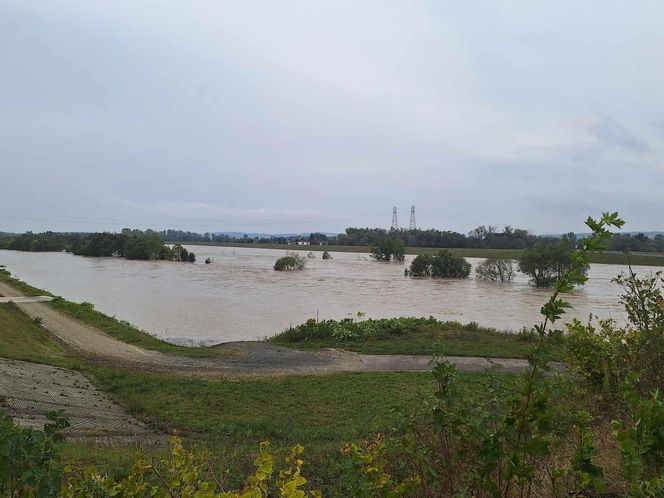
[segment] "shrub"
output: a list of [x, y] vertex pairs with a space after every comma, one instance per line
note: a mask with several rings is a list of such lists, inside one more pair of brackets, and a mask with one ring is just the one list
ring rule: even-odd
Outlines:
[[324, 341], [332, 340], [338, 342], [343, 342], [351, 340], [379, 339], [411, 333], [430, 325], [442, 323], [432, 317], [426, 318], [404, 317], [386, 319], [369, 319], [362, 321], [358, 321], [349, 318], [338, 321], [330, 320], [317, 321], [313, 319], [308, 320], [302, 324], [276, 335], [273, 339], [278, 341], [289, 342]]
[[512, 260], [500, 258], [488, 258], [482, 262], [474, 269], [478, 279], [483, 280], [490, 281], [511, 282], [515, 275], [515, 269]]
[[470, 273], [471, 266], [465, 258], [452, 254], [449, 250], [445, 249], [440, 251], [434, 255], [423, 254], [416, 257], [412, 262], [409, 269], [404, 272], [407, 275], [418, 277], [428, 276], [442, 278], [467, 278]]
[[322, 255], [322, 259], [325, 260], [333, 259], [332, 257], [328, 251], [324, 251]]
[[306, 263], [306, 259], [293, 252], [287, 252], [286, 255], [280, 258], [276, 261], [274, 266], [274, 270], [281, 271], [300, 270], [304, 269]]
[[33, 430], [13, 425], [11, 418], [0, 411], [0, 496], [18, 497], [31, 496], [57, 496], [62, 482], [63, 470], [57, 449], [59, 444], [63, 439], [60, 431], [69, 425], [60, 412], [52, 412], [48, 414], [49, 423], [45, 426], [43, 431]]
[[405, 244], [402, 239], [386, 238], [380, 242], [378, 246], [371, 246], [371, 258], [377, 261], [390, 261], [403, 262], [405, 259]]
[[611, 320], [599, 321], [596, 327], [590, 320], [586, 325], [575, 319], [567, 325], [567, 334], [565, 342], [565, 363], [567, 367], [574, 371], [587, 381], [596, 391], [609, 398], [615, 397], [627, 373], [623, 355], [624, 347], [624, 333], [615, 327], [615, 323]]

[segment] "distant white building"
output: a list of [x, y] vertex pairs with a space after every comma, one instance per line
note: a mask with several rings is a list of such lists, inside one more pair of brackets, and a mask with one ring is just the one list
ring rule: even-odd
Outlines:
[[302, 239], [298, 239], [297, 241], [296, 239], [296, 244], [298, 245], [307, 246], [305, 245], [310, 245], [310, 243], [308, 240]]

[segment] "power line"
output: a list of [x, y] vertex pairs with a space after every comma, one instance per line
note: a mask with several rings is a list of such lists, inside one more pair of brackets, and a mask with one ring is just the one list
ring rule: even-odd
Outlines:
[[393, 230], [398, 230], [397, 211], [397, 206], [393, 207], [393, 212], [391, 228]]

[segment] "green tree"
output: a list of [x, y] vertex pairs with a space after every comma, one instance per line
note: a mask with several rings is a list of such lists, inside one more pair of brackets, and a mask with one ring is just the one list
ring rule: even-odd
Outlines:
[[417, 277], [428, 276], [442, 278], [466, 278], [470, 273], [471, 265], [465, 258], [452, 254], [448, 249], [439, 251], [436, 255], [419, 255], [414, 259], [409, 268], [404, 274]]
[[371, 246], [371, 257], [377, 261], [392, 261], [403, 262], [405, 259], [405, 244], [403, 240], [395, 238], [385, 238], [376, 246]]
[[[520, 271], [530, 276], [533, 284], [538, 287], [550, 287], [572, 266], [575, 249], [572, 243], [566, 239], [555, 241], [539, 241], [530, 249], [526, 250], [519, 262], [519, 267]], [[579, 270], [585, 275], [589, 266], [585, 266]]]

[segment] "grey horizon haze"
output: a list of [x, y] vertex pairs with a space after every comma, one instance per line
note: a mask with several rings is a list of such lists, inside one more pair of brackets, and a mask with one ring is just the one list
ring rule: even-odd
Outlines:
[[510, 225], [544, 233], [584, 231], [583, 220], [604, 210], [618, 210], [628, 222], [624, 230], [664, 230], [664, 1], [488, 1], [466, 2], [407, 1], [171, 2], [0, 0], [0, 231], [86, 231], [142, 228], [283, 233], [313, 231], [338, 232], [349, 226], [390, 226], [392, 205], [399, 208], [400, 225], [407, 226], [410, 205], [416, 205], [418, 226], [466, 232], [479, 224]]

